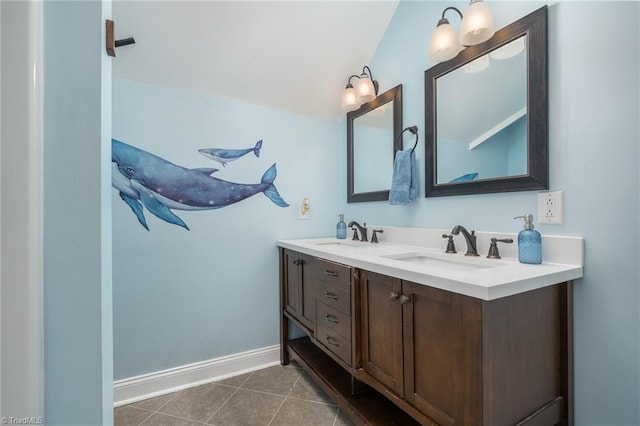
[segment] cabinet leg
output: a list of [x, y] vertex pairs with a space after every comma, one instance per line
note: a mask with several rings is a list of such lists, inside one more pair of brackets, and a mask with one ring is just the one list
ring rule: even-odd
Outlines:
[[574, 357], [573, 334], [573, 282], [570, 281], [564, 284], [561, 296], [561, 312], [565, 314], [561, 318], [562, 353], [563, 359], [561, 380], [562, 388], [562, 393], [566, 400], [564, 406], [565, 413], [564, 417], [568, 426], [574, 426]]
[[290, 362], [290, 358], [288, 349], [289, 333], [289, 320], [284, 314], [280, 314], [280, 355], [281, 365], [288, 365]]
[[290, 362], [288, 347], [289, 335], [289, 319], [284, 315], [284, 311], [286, 303], [286, 288], [285, 283], [287, 279], [286, 276], [286, 260], [285, 251], [283, 248], [279, 248], [279, 300], [280, 332], [280, 355], [281, 365], [288, 365]]
[[351, 390], [351, 395], [355, 396], [356, 395], [366, 390], [368, 387], [367, 385], [357, 379], [353, 376], [351, 376], [351, 382], [350, 380]]

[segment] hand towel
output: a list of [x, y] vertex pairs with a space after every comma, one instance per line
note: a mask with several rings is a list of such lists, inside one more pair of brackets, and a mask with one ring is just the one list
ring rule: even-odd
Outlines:
[[416, 163], [415, 153], [413, 149], [409, 149], [402, 151], [397, 151], [394, 164], [391, 188], [389, 196], [389, 201], [391, 205], [404, 205], [416, 200], [418, 191], [417, 185], [418, 179], [418, 173]]

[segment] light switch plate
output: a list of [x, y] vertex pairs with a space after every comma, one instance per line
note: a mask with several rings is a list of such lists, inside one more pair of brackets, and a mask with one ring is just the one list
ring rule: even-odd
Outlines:
[[555, 191], [553, 192], [544, 192], [538, 194], [538, 224], [563, 224], [563, 191]]
[[310, 210], [309, 201], [306, 197], [303, 201], [299, 202], [298, 207], [298, 219], [302, 220], [306, 220], [309, 219], [310, 214]]

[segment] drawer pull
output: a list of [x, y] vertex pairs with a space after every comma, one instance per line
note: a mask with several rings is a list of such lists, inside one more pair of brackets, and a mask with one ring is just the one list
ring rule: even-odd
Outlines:
[[326, 342], [331, 345], [337, 347], [341, 346], [340, 345], [339, 342], [335, 339], [329, 336], [326, 337]]
[[339, 324], [339, 319], [336, 317], [329, 314], [328, 315], [327, 313], [325, 317], [327, 321], [335, 324]]
[[334, 277], [338, 277], [338, 273], [334, 271], [326, 270], [325, 268], [324, 274], [328, 276]]
[[337, 301], [338, 299], [339, 301], [339, 297], [335, 294], [327, 292], [324, 293], [326, 294], [324, 294], [326, 298]]

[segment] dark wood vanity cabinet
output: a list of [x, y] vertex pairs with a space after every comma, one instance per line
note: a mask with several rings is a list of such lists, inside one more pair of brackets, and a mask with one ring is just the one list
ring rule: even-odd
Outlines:
[[[403, 425], [416, 424], [439, 425], [573, 425], [572, 328], [572, 283], [562, 283], [490, 301], [483, 300], [388, 276], [313, 259], [313, 285], [315, 289], [315, 327], [307, 339], [288, 340], [287, 318], [298, 318], [284, 305], [282, 345], [282, 361], [287, 364], [290, 353], [357, 424]], [[283, 267], [292, 254], [281, 248], [281, 300], [287, 299], [290, 284], [285, 282], [291, 274]], [[344, 277], [349, 274], [352, 279], [341, 281], [332, 276], [336, 267]], [[356, 383], [364, 383], [371, 392], [358, 393]]]

